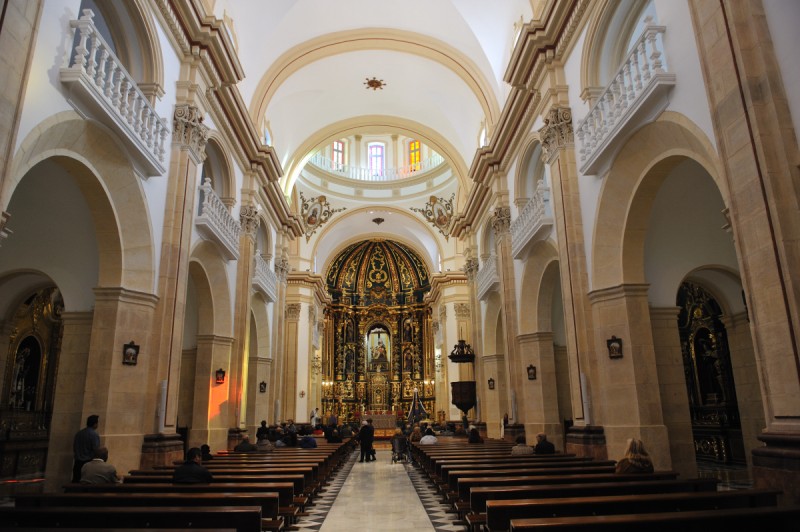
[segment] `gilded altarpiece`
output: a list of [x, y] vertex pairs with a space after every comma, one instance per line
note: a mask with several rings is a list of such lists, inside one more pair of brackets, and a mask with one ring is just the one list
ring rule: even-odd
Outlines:
[[[323, 361], [325, 386], [323, 390], [324, 410], [336, 412], [341, 421], [356, 421], [365, 416], [402, 421], [407, 415], [415, 387], [419, 391], [426, 408], [432, 412], [435, 403], [434, 386], [433, 342], [430, 311], [422, 299], [429, 288], [429, 276], [426, 266], [416, 253], [406, 246], [397, 242], [374, 239], [352, 244], [339, 253], [332, 262], [326, 277], [332, 303], [325, 311], [334, 334], [326, 336]], [[380, 433], [383, 427], [375, 426]]]

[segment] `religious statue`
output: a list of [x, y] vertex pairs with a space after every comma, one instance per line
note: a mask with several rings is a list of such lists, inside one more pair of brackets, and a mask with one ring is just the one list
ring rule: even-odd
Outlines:
[[377, 343], [371, 350], [371, 371], [388, 371], [388, 362], [387, 349], [382, 339], [378, 338]]

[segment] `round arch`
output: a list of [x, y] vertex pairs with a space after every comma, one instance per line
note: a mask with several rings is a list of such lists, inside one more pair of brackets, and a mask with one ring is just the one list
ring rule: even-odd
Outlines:
[[494, 124], [499, 117], [500, 108], [490, 82], [482, 74], [471, 58], [443, 42], [425, 35], [393, 29], [382, 28], [332, 33], [306, 42], [292, 48], [274, 62], [264, 74], [258, 84], [250, 108], [251, 116], [254, 122], [260, 124], [274, 94], [284, 81], [306, 65], [327, 57], [353, 51], [368, 50], [391, 50], [419, 56], [436, 61], [452, 71], [461, 78], [474, 94], [490, 124]]
[[34, 128], [21, 144], [7, 178], [3, 183], [1, 196], [3, 211], [7, 208], [14, 191], [26, 174], [40, 162], [51, 159], [71, 174], [89, 205], [96, 232], [100, 260], [99, 286], [121, 286], [147, 293], [153, 293], [156, 275], [153, 239], [148, 206], [142, 186], [125, 153], [106, 128], [93, 121], [83, 119], [73, 112], [69, 111], [52, 116]]
[[[531, 198], [534, 191], [529, 186], [534, 185], [539, 176], [545, 176], [545, 165], [542, 157], [541, 144], [538, 134], [530, 134], [524, 142], [524, 148], [519, 159], [520, 164], [517, 165], [514, 180], [514, 197], [513, 202], [519, 208], [523, 208], [526, 202]], [[534, 179], [534, 183], [529, 182], [531, 175]]]
[[[721, 166], [712, 145], [700, 129], [684, 116], [674, 112], [665, 112], [656, 122], [646, 125], [634, 134], [623, 147], [615, 160], [602, 186], [594, 226], [592, 253], [592, 267], [593, 291], [626, 283], [644, 283], [644, 238], [656, 193], [671, 169], [684, 160], [691, 159], [700, 165], [715, 182], [725, 204], [729, 205], [729, 191], [721, 176]], [[671, 140], [667, 146], [662, 140], [666, 138]]]
[[[206, 241], [201, 241], [193, 249], [190, 256], [190, 274], [198, 287], [198, 310], [200, 314], [198, 325], [198, 331], [204, 331], [200, 334], [212, 334], [224, 337], [231, 337], [233, 325], [232, 312], [232, 303], [230, 293], [230, 285], [224, 260], [213, 243]], [[208, 282], [209, 300], [202, 302], [200, 300], [199, 287]]]
[[368, 115], [345, 120], [328, 125], [299, 145], [296, 151], [288, 157], [281, 185], [286, 195], [291, 194], [294, 185], [308, 160], [319, 147], [339, 138], [362, 133], [366, 130], [379, 130], [385, 133], [395, 133], [418, 138], [439, 153], [452, 170], [458, 182], [458, 198], [461, 202], [465, 201], [471, 186], [468, 178], [469, 168], [452, 143], [439, 133], [422, 124], [401, 117]]
[[497, 345], [497, 322], [501, 319], [502, 305], [499, 294], [495, 290], [488, 295], [485, 307], [483, 323], [483, 354], [487, 355], [498, 354], [494, 352]]
[[[560, 290], [558, 251], [551, 241], [537, 242], [524, 264], [523, 269], [521, 288], [521, 297], [518, 302], [520, 308], [518, 313], [519, 319], [520, 334], [527, 334], [542, 331], [550, 331], [552, 327], [552, 299], [555, 289]], [[522, 306], [532, 295], [536, 296], [536, 304], [523, 309]]]
[[215, 130], [209, 132], [208, 141], [206, 147], [206, 158], [203, 163], [204, 169], [208, 164], [208, 169], [211, 177], [215, 185], [214, 189], [219, 191], [220, 197], [227, 206], [235, 201], [235, 192], [236, 188], [234, 167], [230, 157], [231, 150], [227, 149], [225, 140], [219, 132]]

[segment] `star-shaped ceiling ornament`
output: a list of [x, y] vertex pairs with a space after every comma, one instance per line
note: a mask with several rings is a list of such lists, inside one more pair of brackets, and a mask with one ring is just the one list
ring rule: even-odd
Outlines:
[[366, 89], [371, 89], [374, 91], [380, 89], [382, 90], [387, 84], [381, 79], [379, 80], [375, 77], [371, 78], [364, 78], [367, 80], [363, 83]]

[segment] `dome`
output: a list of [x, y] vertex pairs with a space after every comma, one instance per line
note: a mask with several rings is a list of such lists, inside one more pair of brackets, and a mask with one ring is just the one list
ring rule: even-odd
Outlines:
[[397, 305], [421, 303], [425, 293], [431, 288], [427, 267], [419, 255], [408, 247], [395, 241], [379, 239], [369, 239], [351, 244], [336, 255], [329, 268], [326, 279], [328, 289], [334, 303], [366, 306], [374, 304]]

